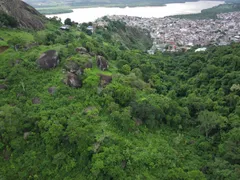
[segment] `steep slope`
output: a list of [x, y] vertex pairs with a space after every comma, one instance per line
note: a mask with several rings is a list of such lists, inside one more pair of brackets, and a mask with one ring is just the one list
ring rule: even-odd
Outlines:
[[39, 29], [43, 29], [44, 27], [44, 25], [45, 17], [42, 15], [36, 10], [31, 6], [20, 0], [1, 0], [0, 3], [0, 13], [4, 13], [15, 18], [17, 21], [19, 26], [24, 28]]
[[[49, 180], [112, 180], [138, 179], [155, 180], [173, 180], [177, 179], [186, 180], [235, 180], [240, 179], [240, 120], [240, 44], [233, 44], [228, 46], [210, 47], [204, 52], [189, 51], [181, 54], [167, 54], [157, 53], [151, 56], [139, 50], [124, 49], [118, 44], [114, 44], [104, 31], [103, 39], [100, 33], [89, 36], [73, 26], [70, 31], [60, 31], [56, 20], [51, 20], [46, 28], [42, 31], [37, 32], [11, 29], [0, 29], [0, 44], [10, 47], [0, 54], [0, 180], [23, 180], [28, 179]], [[120, 24], [116, 22], [109, 31], [110, 36], [116, 33]], [[16, 52], [13, 45], [18, 37], [21, 44]], [[38, 64], [43, 60], [51, 66], [45, 69]], [[60, 62], [53, 66], [48, 62], [56, 62], [55, 55], [58, 55]], [[51, 55], [50, 59], [45, 60], [46, 55]], [[36, 46], [27, 46], [35, 42]]]

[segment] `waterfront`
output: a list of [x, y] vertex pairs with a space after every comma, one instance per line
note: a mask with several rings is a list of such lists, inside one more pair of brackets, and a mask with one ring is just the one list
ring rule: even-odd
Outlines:
[[197, 2], [175, 3], [170, 4], [166, 4], [166, 6], [141, 7], [132, 7], [120, 8], [116, 7], [112, 8], [101, 7], [95, 8], [85, 8], [73, 9], [73, 13], [59, 14], [51, 15], [47, 15], [47, 17], [51, 17], [56, 16], [60, 18], [64, 21], [67, 17], [74, 21], [79, 23], [86, 22], [94, 21], [98, 18], [108, 15], [120, 15], [135, 16], [145, 18], [152, 18], [150, 17], [159, 18], [174, 15], [186, 14], [199, 13], [204, 9], [210, 8], [221, 4], [224, 4], [224, 1], [199, 1]]

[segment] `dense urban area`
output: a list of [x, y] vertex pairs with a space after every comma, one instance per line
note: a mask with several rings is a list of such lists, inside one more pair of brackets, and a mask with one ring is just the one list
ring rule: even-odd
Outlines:
[[[154, 41], [150, 53], [156, 50], [166, 51], [182, 51], [188, 49], [193, 46], [198, 45], [204, 47], [210, 45], [226, 45], [232, 42], [240, 42], [240, 12], [233, 12], [229, 13], [222, 13], [217, 15], [217, 19], [212, 19], [194, 20], [175, 18], [170, 17], [160, 18], [147, 18], [124, 16], [108, 16], [107, 18], [115, 21], [119, 20], [125, 22], [128, 26], [132, 26], [150, 31], [151, 36]], [[96, 21], [100, 25], [105, 24], [103, 19]]]

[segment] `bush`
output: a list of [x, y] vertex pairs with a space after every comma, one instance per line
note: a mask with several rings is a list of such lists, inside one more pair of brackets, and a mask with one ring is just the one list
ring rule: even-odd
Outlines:
[[10, 16], [5, 13], [0, 13], [0, 24], [5, 25], [3, 26], [17, 27], [18, 26], [18, 22], [17, 21], [14, 17]]
[[64, 24], [66, 25], [70, 25], [71, 27], [72, 23], [72, 22], [70, 18], [66, 18], [68, 19], [65, 19]]

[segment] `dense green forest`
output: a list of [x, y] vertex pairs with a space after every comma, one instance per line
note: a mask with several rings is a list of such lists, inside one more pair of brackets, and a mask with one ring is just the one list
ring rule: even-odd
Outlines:
[[[46, 29], [41, 31], [24, 30], [5, 28], [0, 29], [0, 180], [30, 179], [69, 180], [93, 179], [106, 180], [110, 179], [187, 180], [236, 180], [240, 178], [240, 44], [232, 44], [228, 46], [214, 47], [209, 47], [206, 52], [195, 52], [191, 50], [185, 53], [148, 55], [145, 50], [151, 44], [136, 40], [142, 35], [135, 29], [135, 37], [131, 39], [133, 31], [120, 22], [110, 22], [107, 29], [98, 29], [92, 34], [86, 31], [85, 23], [81, 28], [81, 32], [77, 27], [73, 27], [68, 31], [59, 30], [61, 23], [53, 18], [47, 25]], [[49, 68], [45, 69], [39, 67], [39, 56], [49, 50], [55, 50], [60, 62]]]

